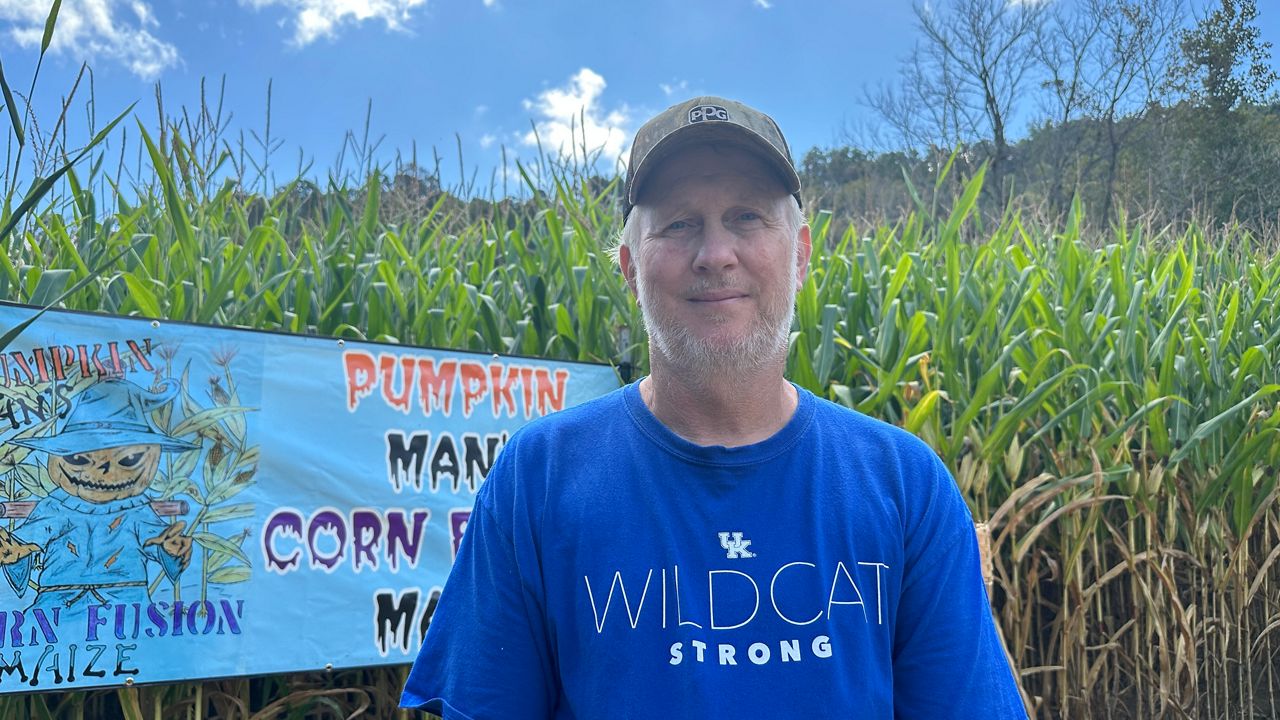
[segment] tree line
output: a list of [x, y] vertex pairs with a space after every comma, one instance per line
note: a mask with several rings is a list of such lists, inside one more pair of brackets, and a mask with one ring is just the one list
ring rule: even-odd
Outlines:
[[[896, 81], [864, 90], [864, 101], [874, 112], [875, 124], [845, 129], [845, 146], [812, 150], [801, 159], [802, 174], [814, 204], [842, 215], [888, 217], [916, 208], [922, 193], [953, 193], [982, 166], [989, 207], [1004, 208], [1008, 202], [1061, 215], [1078, 199], [1104, 226], [1122, 214], [1147, 214], [1164, 223], [1184, 220], [1239, 221], [1272, 228], [1280, 221], [1280, 99], [1274, 91], [1279, 76], [1270, 64], [1271, 44], [1260, 39], [1256, 0], [1217, 0], [1197, 13], [1181, 0], [1079, 0], [1073, 3], [994, 0], [939, 0], [914, 6], [920, 41], [902, 60]], [[1015, 123], [1025, 123], [1025, 135], [1014, 133]]]
[[[1269, 44], [1259, 37], [1256, 0], [1217, 0], [1197, 17], [1181, 0], [938, 0], [914, 7], [921, 41], [903, 59], [896, 82], [863, 90], [876, 121], [864, 127], [846, 128], [841, 146], [813, 149], [798, 159], [808, 208], [832, 211], [838, 230], [850, 221], [891, 222], [912, 211], [946, 206], [979, 171], [985, 172], [981, 208], [998, 215], [1010, 207], [1058, 220], [1080, 202], [1085, 220], [1099, 231], [1120, 219], [1144, 218], [1158, 225], [1243, 223], [1272, 237], [1280, 235], [1280, 99]], [[494, 177], [488, 194], [468, 184], [447, 188], [441, 183], [438, 156], [433, 167], [402, 159], [374, 173], [365, 159], [353, 176], [331, 176], [327, 183], [300, 177], [249, 205], [250, 220], [289, 205], [291, 222], [327, 223], [325, 197], [336, 192], [355, 204], [367, 183], [379, 184], [383, 221], [409, 226], [429, 217], [460, 227], [482, 220], [524, 218], [549, 205], [565, 187], [578, 188], [593, 212], [608, 213], [621, 205], [621, 180], [600, 174], [596, 162], [539, 155], [510, 189]]]

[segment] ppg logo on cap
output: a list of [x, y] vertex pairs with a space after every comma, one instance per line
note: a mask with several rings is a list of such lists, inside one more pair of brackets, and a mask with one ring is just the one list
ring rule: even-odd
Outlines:
[[701, 105], [691, 109], [688, 115], [690, 123], [696, 123], [709, 120], [728, 121], [729, 117], [727, 110], [721, 106], [711, 105]]

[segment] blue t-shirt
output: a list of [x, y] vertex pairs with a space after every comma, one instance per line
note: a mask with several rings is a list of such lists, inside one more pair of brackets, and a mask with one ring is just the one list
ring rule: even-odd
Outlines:
[[799, 391], [798, 409], [784, 428], [765, 441], [745, 447], [697, 446], [672, 433], [649, 412], [634, 385], [532, 423], [511, 437], [479, 493], [462, 545], [402, 697], [402, 704], [455, 718], [810, 717], [1024, 718], [1023, 706], [989, 611], [971, 516], [944, 466], [929, 447], [907, 432]]

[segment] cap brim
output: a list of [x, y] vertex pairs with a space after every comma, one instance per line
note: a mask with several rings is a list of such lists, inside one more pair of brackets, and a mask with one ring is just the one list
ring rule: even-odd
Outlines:
[[627, 190], [627, 202], [628, 210], [637, 203], [646, 179], [661, 162], [690, 145], [704, 143], [724, 143], [736, 145], [762, 158], [772, 168], [788, 194], [795, 195], [800, 191], [800, 181], [797, 173], [789, 160], [761, 135], [741, 125], [727, 122], [705, 122], [678, 128], [660, 139], [639, 162]]
[[199, 446], [163, 434], [121, 429], [94, 429], [66, 432], [52, 436], [32, 437], [8, 440], [10, 443], [60, 456], [102, 449], [138, 445], [159, 445], [162, 450], [173, 451], [196, 450]]

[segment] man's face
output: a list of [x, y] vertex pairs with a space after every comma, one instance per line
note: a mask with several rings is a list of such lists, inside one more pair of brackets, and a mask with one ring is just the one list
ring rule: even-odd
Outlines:
[[766, 165], [750, 153], [733, 147], [695, 146], [663, 162], [648, 178], [635, 211], [641, 224], [637, 248], [622, 248], [620, 256], [623, 271], [637, 296], [653, 349], [677, 367], [700, 372], [755, 369], [785, 357], [797, 285], [803, 278], [810, 251], [807, 225], [793, 236], [786, 220], [788, 204], [794, 201]]
[[156, 473], [161, 452], [159, 445], [149, 444], [108, 448], [76, 453], [67, 456], [49, 455], [48, 469], [51, 480], [69, 494], [91, 502], [102, 503], [134, 496], [142, 493], [149, 485]]

